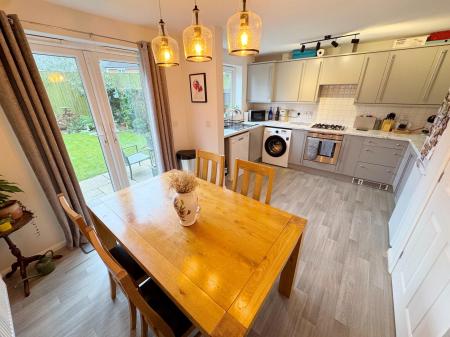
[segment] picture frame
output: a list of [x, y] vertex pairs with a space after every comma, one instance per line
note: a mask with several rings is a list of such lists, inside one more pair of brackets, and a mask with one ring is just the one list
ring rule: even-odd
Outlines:
[[206, 73], [197, 73], [193, 74], [189, 74], [189, 82], [190, 86], [191, 102], [194, 103], [207, 103], [207, 96], [206, 77]]

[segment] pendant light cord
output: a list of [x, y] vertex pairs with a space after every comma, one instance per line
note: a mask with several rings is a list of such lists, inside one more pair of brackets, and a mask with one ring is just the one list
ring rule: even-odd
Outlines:
[[161, 4], [161, 0], [158, 0], [159, 11], [160, 21], [162, 21], [162, 15]]

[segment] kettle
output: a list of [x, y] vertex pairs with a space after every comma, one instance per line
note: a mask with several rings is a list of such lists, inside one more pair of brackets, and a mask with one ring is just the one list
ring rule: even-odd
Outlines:
[[49, 274], [55, 270], [56, 266], [54, 260], [53, 261], [54, 255], [54, 251], [50, 250], [43, 255], [41, 257], [38, 261], [35, 266], [35, 268], [39, 274], [40, 275], [45, 275]]

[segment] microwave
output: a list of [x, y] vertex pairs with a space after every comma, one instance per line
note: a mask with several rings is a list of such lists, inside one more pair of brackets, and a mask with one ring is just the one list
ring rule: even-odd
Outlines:
[[266, 121], [266, 110], [250, 110], [249, 113], [249, 121], [254, 122]]

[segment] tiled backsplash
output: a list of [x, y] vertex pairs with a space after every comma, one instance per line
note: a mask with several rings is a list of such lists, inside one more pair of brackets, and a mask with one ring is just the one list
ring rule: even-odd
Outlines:
[[423, 107], [399, 105], [354, 104], [354, 98], [356, 93], [357, 85], [329, 85], [320, 87], [318, 104], [285, 103], [261, 104], [254, 104], [250, 105], [249, 109], [268, 109], [271, 105], [275, 110], [278, 105], [281, 109], [290, 109], [290, 120], [309, 122], [318, 122], [338, 124], [344, 125], [348, 127], [352, 127], [356, 117], [363, 114], [369, 114], [381, 119], [386, 117], [388, 113], [393, 112], [397, 114], [396, 120], [408, 120], [411, 124], [411, 128], [418, 128], [423, 126], [429, 116], [437, 113], [438, 107]]

